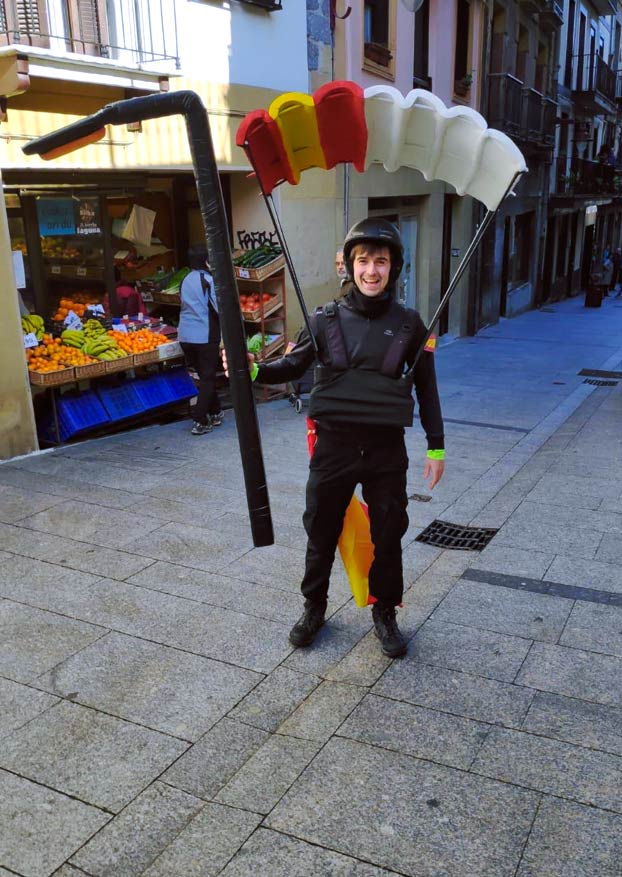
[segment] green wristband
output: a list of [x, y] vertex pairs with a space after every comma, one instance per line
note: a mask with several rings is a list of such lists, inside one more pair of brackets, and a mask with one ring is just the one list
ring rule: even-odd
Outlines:
[[257, 363], [253, 362], [251, 366], [250, 371], [251, 380], [254, 382], [256, 379], [259, 371], [259, 367]]
[[445, 457], [445, 453], [444, 449], [439, 449], [435, 450], [427, 450], [427, 458], [433, 460], [439, 460], [443, 461]]

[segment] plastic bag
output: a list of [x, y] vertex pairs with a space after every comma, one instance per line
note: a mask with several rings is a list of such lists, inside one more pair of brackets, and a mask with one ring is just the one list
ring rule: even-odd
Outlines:
[[364, 607], [376, 601], [369, 593], [369, 571], [374, 558], [374, 547], [371, 540], [369, 520], [367, 506], [353, 495], [344, 517], [343, 527], [338, 543], [340, 553], [348, 578], [353, 596], [357, 607]]

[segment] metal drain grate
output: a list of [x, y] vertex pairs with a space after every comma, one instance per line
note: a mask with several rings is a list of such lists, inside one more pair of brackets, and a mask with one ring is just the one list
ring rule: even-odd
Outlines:
[[472, 527], [453, 524], [439, 520], [435, 520], [417, 536], [415, 541], [442, 548], [478, 551], [483, 550], [498, 531], [497, 529]]
[[614, 371], [591, 369], [582, 369], [577, 375], [602, 379], [609, 379], [622, 380], [622, 371]]
[[585, 378], [584, 383], [599, 387], [606, 387], [617, 386], [617, 381], [609, 380], [601, 380], [599, 379]]

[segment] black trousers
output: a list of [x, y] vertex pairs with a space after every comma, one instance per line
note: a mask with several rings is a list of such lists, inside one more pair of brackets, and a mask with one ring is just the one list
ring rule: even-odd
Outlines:
[[194, 420], [202, 424], [206, 424], [208, 415], [218, 414], [221, 410], [221, 405], [216, 390], [216, 374], [219, 363], [219, 345], [215, 343], [200, 344], [185, 342], [181, 342], [181, 346], [189, 366], [195, 369], [199, 376], [198, 398], [194, 410]]
[[306, 556], [305, 574], [301, 586], [304, 597], [313, 603], [324, 604], [327, 599], [330, 575], [345, 513], [357, 483], [362, 485], [363, 497], [369, 508], [371, 536], [375, 551], [369, 577], [370, 594], [383, 604], [400, 605], [403, 594], [403, 577], [401, 539], [408, 526], [406, 484], [408, 461], [403, 435], [398, 431], [387, 431], [386, 435], [366, 439], [365, 428], [361, 427], [359, 436], [354, 440], [332, 432], [320, 430], [312, 459], [306, 492], [306, 509], [302, 520], [308, 537]]

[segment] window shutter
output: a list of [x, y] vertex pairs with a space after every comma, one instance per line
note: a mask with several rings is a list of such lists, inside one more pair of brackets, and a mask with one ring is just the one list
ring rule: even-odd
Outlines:
[[9, 44], [20, 43], [33, 46], [49, 47], [49, 32], [45, 4], [45, 0], [11, 0], [10, 2], [0, 3], [0, 35], [2, 44]]
[[69, 12], [71, 51], [81, 53], [100, 56], [108, 54], [108, 46], [109, 42], [105, 2], [101, 0], [69, 0]]

